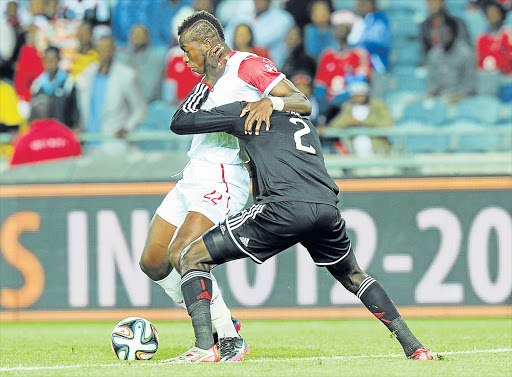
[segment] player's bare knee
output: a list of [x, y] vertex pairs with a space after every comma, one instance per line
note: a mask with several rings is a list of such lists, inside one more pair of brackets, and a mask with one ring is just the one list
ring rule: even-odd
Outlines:
[[139, 261], [139, 266], [142, 271], [151, 279], [155, 281], [160, 280], [164, 278], [172, 271], [172, 267], [166, 261], [156, 260], [148, 254], [143, 253]]

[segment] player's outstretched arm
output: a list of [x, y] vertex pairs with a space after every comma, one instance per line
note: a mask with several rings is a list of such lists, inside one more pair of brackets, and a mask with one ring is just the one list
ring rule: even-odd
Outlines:
[[215, 108], [210, 111], [200, 110], [201, 105], [208, 97], [210, 90], [210, 86], [204, 83], [199, 83], [185, 99], [180, 106], [174, 115], [170, 126], [171, 130], [177, 134], [192, 134], [216, 132], [232, 132], [238, 122], [243, 122], [238, 116], [241, 110], [242, 106], [241, 102], [236, 102]]

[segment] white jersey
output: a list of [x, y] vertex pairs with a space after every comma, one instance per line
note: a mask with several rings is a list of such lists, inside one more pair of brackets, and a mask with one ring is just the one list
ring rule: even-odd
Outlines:
[[[215, 107], [237, 101], [243, 101], [254, 102], [266, 96], [281, 80], [285, 78], [284, 74], [278, 72], [271, 60], [246, 52], [233, 51], [228, 57], [224, 72], [212, 89], [206, 102], [202, 105], [201, 109], [208, 110]], [[191, 160], [205, 161], [210, 163], [239, 164], [246, 160], [239, 155], [240, 150], [237, 138], [225, 133], [195, 134], [188, 155]]]

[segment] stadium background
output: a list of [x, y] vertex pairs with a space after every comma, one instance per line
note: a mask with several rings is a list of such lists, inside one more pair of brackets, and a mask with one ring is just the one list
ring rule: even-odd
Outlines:
[[[446, 118], [436, 124], [427, 120], [433, 114], [432, 101], [425, 101], [423, 108], [407, 110], [408, 98], [425, 88], [425, 71], [413, 65], [394, 70], [374, 80], [374, 92], [387, 101], [398, 123], [395, 128], [382, 131], [361, 129], [354, 133], [387, 136], [393, 141], [394, 152], [391, 156], [361, 157], [326, 154], [326, 164], [342, 191], [340, 204], [361, 266], [381, 281], [405, 316], [512, 316], [512, 283], [511, 118], [510, 103], [491, 101], [489, 118], [462, 128], [455, 108], [446, 108]], [[87, 155], [74, 159], [10, 168], [4, 155], [0, 169], [0, 320], [117, 320], [124, 315], [147, 315], [155, 319], [187, 318], [186, 312], [175, 307], [160, 288], [150, 282], [137, 267], [151, 215], [178, 177], [173, 176], [187, 163], [186, 151], [190, 139], [173, 135], [167, 130], [168, 118], [155, 110], [137, 132], [128, 137], [137, 150], [117, 155]], [[243, 261], [233, 262], [214, 271], [228, 305], [245, 318], [336, 318], [369, 316], [366, 310], [324, 271], [313, 266], [305, 251], [298, 246], [259, 266]], [[425, 17], [424, 1], [381, 1], [380, 8], [388, 12], [396, 36], [403, 33], [392, 53], [393, 64], [416, 55], [418, 23]], [[482, 72], [477, 79], [481, 97], [487, 96], [502, 83]], [[464, 16], [465, 0], [447, 0], [448, 8], [457, 15]], [[413, 121], [422, 117], [427, 119], [419, 128]], [[344, 139], [354, 134], [333, 132]], [[166, 108], [164, 114], [172, 114], [172, 108]], [[350, 7], [353, 2], [345, 0], [344, 6]]]

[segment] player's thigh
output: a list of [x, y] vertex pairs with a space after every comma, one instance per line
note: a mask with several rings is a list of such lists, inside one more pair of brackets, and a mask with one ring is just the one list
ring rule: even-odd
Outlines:
[[[169, 270], [168, 251], [168, 247], [175, 233], [177, 228], [173, 225], [164, 220], [157, 214], [155, 214], [150, 224], [144, 248], [140, 260], [141, 266], [145, 271], [154, 270], [155, 273], [160, 273], [164, 274]], [[159, 272], [155, 270], [163, 270]]]
[[280, 203], [256, 204], [229, 218], [203, 235], [203, 241], [214, 263], [219, 264], [229, 261], [248, 257], [259, 264], [273, 256], [297, 243], [303, 230], [300, 223], [300, 209], [295, 208], [294, 203]]
[[188, 211], [186, 198], [183, 194], [183, 192], [179, 181], [174, 188], [166, 195], [157, 209], [156, 214], [163, 220], [177, 228], [182, 224], [186, 216]]
[[178, 228], [175, 239], [174, 237], [169, 248], [171, 254], [176, 253], [179, 255], [184, 248], [200, 238], [202, 234], [215, 225], [208, 217], [207, 217], [201, 213], [192, 211], [188, 213], [182, 225]]
[[350, 257], [351, 243], [346, 232], [346, 224], [338, 208], [331, 205], [323, 204], [312, 204], [315, 215], [315, 226], [313, 231], [304, 233], [300, 240], [301, 244], [305, 246], [317, 266], [328, 266], [337, 264], [339, 267], [344, 263], [354, 263]]

